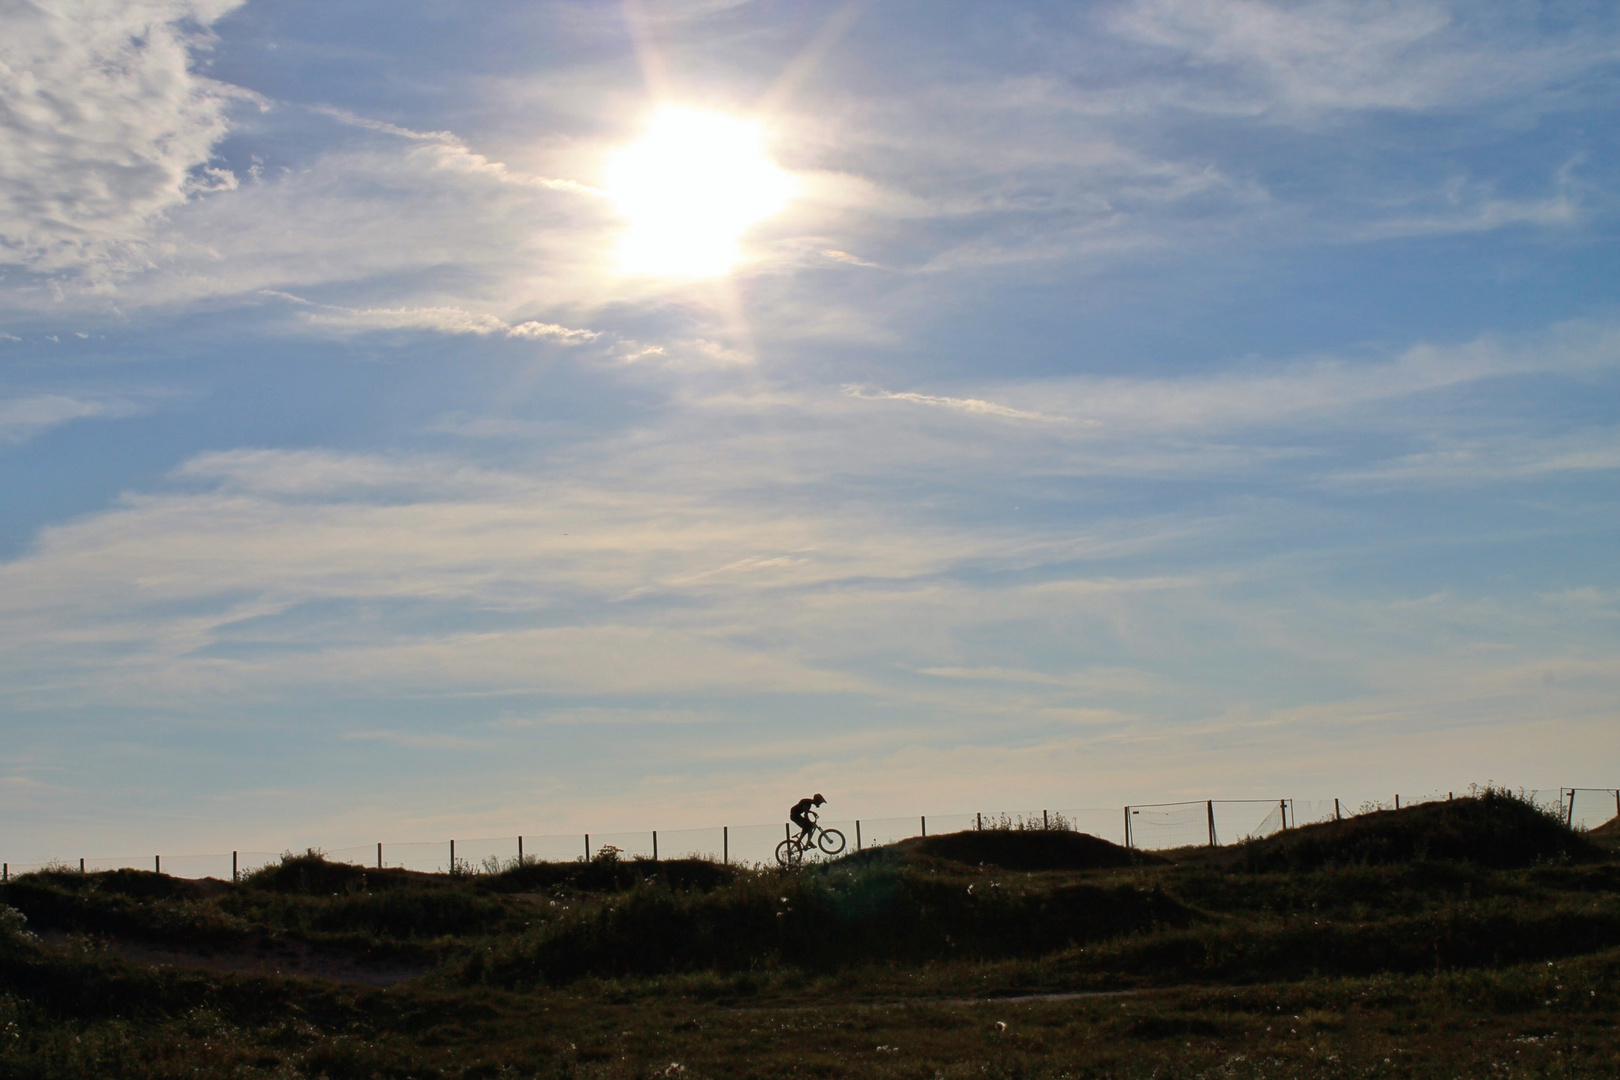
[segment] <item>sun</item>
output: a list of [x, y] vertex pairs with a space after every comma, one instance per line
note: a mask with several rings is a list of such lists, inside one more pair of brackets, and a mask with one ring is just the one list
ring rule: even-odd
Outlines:
[[617, 249], [620, 268], [629, 273], [685, 278], [712, 278], [726, 274], [740, 259], [740, 241], [750, 228], [783, 209], [794, 195], [794, 180], [767, 155], [763, 133], [756, 123], [684, 107], [665, 106], [653, 114], [641, 139], [617, 153], [608, 166], [606, 190], [628, 225]]

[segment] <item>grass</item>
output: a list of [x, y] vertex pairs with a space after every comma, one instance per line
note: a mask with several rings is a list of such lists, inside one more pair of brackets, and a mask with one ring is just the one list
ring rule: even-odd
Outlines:
[[[652, 861], [519, 865], [486, 875], [435, 876], [334, 865], [312, 853], [289, 857], [240, 883], [187, 882], [142, 872], [30, 874], [10, 883], [0, 913], [0, 1078], [21, 1077], [969, 1077], [1615, 1077], [1620, 1065], [1620, 843], [1572, 833], [1529, 805], [1494, 792], [1482, 797], [1371, 814], [1234, 848], [1141, 859], [1091, 838], [1000, 829], [897, 845], [791, 873]], [[323, 963], [385, 961], [412, 977], [384, 986], [258, 970], [245, 961], [296, 946], [317, 977]]]

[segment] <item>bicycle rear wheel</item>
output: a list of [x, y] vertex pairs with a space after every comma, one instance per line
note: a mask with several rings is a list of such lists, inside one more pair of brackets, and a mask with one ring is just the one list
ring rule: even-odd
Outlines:
[[819, 834], [817, 843], [821, 851], [830, 856], [835, 856], [845, 851], [846, 841], [844, 835], [836, 829], [822, 829]]
[[794, 840], [786, 839], [778, 843], [775, 852], [777, 861], [781, 866], [786, 867], [798, 865], [803, 859], [803, 850]]

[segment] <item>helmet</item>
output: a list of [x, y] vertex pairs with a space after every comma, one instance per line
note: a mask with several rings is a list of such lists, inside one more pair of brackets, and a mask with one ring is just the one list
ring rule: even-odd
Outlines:
[[819, 805], [825, 803], [826, 799], [819, 792], [813, 796], [813, 802]]

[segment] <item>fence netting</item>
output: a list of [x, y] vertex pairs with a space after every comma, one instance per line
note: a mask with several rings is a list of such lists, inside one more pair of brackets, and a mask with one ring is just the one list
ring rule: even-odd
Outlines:
[[[995, 811], [822, 821], [823, 826], [843, 833], [845, 854], [917, 838], [973, 829], [1068, 830], [1091, 834], [1114, 843], [1149, 850], [1242, 843], [1289, 828], [1479, 793], [1475, 790], [1411, 792], [1379, 800], [1206, 800], [1134, 805], [1122, 808]], [[775, 865], [777, 845], [799, 830], [783, 823], [669, 830], [533, 835], [416, 842], [394, 841], [316, 850], [329, 861], [431, 873], [497, 873], [525, 861], [566, 862], [610, 856], [625, 859], [701, 859], [747, 866]], [[241, 851], [232, 853], [79, 858], [5, 866], [8, 876], [42, 870], [99, 872], [123, 869], [157, 871], [176, 877], [229, 879], [234, 872], [242, 877], [295, 852]], [[1520, 789], [1516, 794], [1579, 829], [1595, 828], [1620, 817], [1620, 789], [1611, 788]]]
[[1571, 826], [1578, 829], [1590, 829], [1599, 827], [1620, 818], [1620, 789], [1600, 788], [1565, 788], [1564, 797], [1567, 801], [1563, 804], [1566, 820]]

